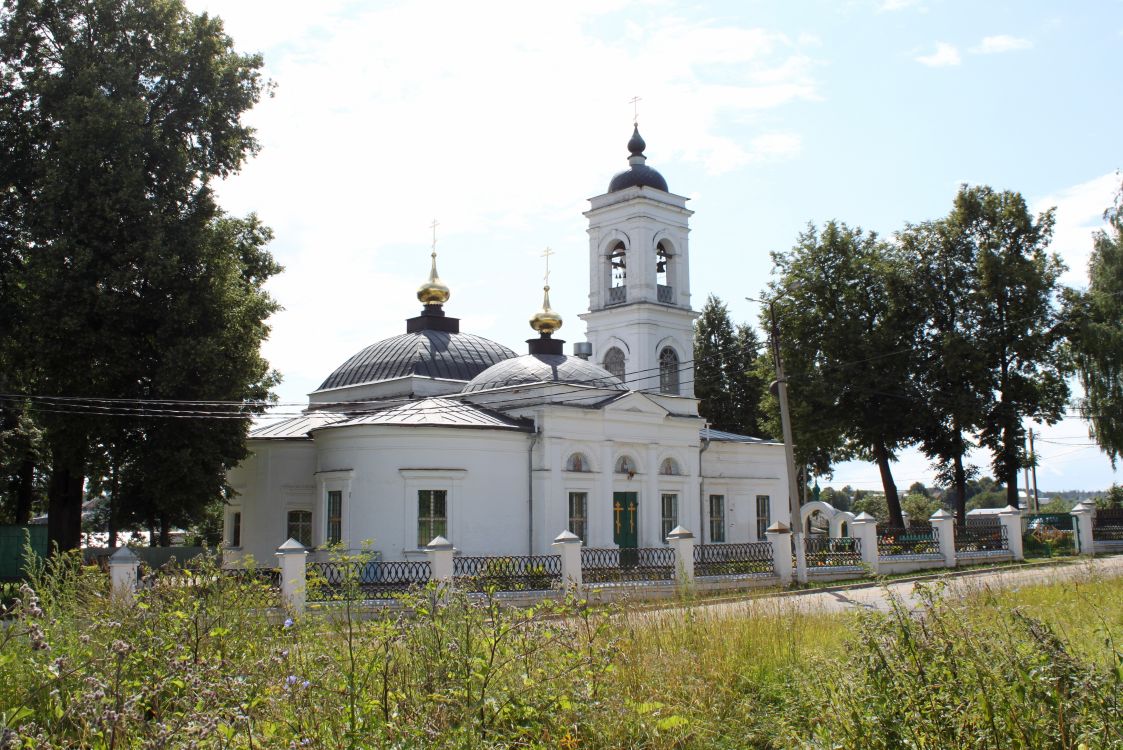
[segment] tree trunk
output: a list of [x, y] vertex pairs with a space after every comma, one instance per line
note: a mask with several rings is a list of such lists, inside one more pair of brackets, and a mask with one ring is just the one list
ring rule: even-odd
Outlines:
[[966, 523], [966, 473], [963, 464], [963, 454], [958, 454], [953, 458], [954, 486], [955, 490], [954, 507], [957, 527], [964, 527]]
[[1019, 507], [1018, 492], [1018, 461], [1017, 452], [1019, 436], [1012, 407], [1003, 404], [1003, 408], [1006, 413], [1003, 429], [1003, 467], [1005, 476], [1001, 478], [1006, 482], [1007, 506]]
[[904, 522], [896, 486], [892, 476], [888, 448], [882, 443], [876, 443], [873, 448], [876, 461], [880, 471], [889, 514], [889, 525], [903, 528]]
[[115, 465], [111, 465], [110, 469], [112, 476], [110, 494], [108, 499], [107, 518], [108, 546], [111, 550], [117, 548], [118, 536], [117, 509], [118, 502], [117, 497], [119, 489], [119, 475]]
[[170, 523], [167, 518], [168, 517], [161, 515], [159, 523], [159, 546], [163, 547], [167, 547], [171, 546], [170, 527]]
[[34, 487], [34, 479], [35, 463], [29, 458], [25, 458], [20, 467], [18, 474], [14, 522], [18, 525], [26, 525], [30, 522]]
[[55, 446], [52, 450], [52, 471], [48, 489], [48, 539], [53, 551], [57, 547], [57, 551], [64, 552], [79, 547], [81, 536], [81, 519], [84, 490], [85, 455], [83, 451]]

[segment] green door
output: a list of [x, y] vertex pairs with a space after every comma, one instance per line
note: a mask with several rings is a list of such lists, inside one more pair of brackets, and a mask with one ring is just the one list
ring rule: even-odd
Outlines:
[[621, 550], [620, 555], [621, 566], [635, 566], [637, 555], [634, 551], [638, 546], [638, 496], [636, 492], [615, 492], [613, 496], [613, 527], [614, 531], [613, 540]]

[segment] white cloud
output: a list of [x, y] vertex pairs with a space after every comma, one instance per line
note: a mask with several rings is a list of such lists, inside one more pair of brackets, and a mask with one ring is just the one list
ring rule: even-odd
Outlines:
[[984, 36], [979, 45], [972, 49], [972, 52], [982, 54], [990, 54], [1029, 49], [1033, 46], [1032, 41], [1022, 38], [1007, 35]]
[[960, 54], [956, 46], [943, 42], [937, 44], [936, 50], [933, 54], [919, 56], [914, 59], [918, 62], [929, 67], [943, 67], [960, 65], [961, 59]]
[[919, 6], [921, 0], [884, 0], [879, 7], [879, 11], [884, 12], [891, 12]]
[[1056, 206], [1056, 223], [1050, 251], [1058, 254], [1069, 268], [1061, 278], [1062, 283], [1072, 286], [1084, 287], [1088, 284], [1087, 265], [1092, 247], [1092, 233], [1104, 227], [1103, 211], [1113, 204], [1114, 195], [1120, 185], [1120, 175], [1112, 172], [1032, 201], [1034, 211], [1040, 212]]

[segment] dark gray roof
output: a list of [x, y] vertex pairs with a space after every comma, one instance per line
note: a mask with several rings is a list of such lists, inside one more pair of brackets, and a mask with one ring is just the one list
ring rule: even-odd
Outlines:
[[515, 357], [515, 352], [488, 339], [470, 334], [432, 330], [421, 330], [393, 337], [371, 345], [353, 356], [331, 374], [317, 390], [323, 390], [412, 376], [428, 377], [468, 381], [496, 363]]
[[248, 435], [248, 439], [309, 439], [309, 433], [312, 429], [345, 419], [346, 415], [330, 412], [321, 411], [282, 420], [277, 422], [253, 427]]
[[533, 425], [528, 422], [512, 419], [478, 406], [460, 401], [442, 398], [428, 398], [402, 404], [398, 406], [373, 412], [355, 415], [341, 421], [325, 424], [325, 428], [333, 428], [364, 425], [425, 426], [455, 427], [533, 431]]
[[760, 444], [774, 444], [778, 445], [783, 444], [776, 441], [760, 438], [742, 435], [710, 428], [704, 428], [700, 430], [700, 437], [705, 440], [711, 440], [723, 442], [734, 442]]
[[646, 159], [643, 153], [646, 146], [645, 142], [639, 133], [637, 125], [628, 143], [630, 168], [615, 175], [611, 180], [607, 192], [614, 192], [637, 186], [654, 188], [665, 192], [669, 192], [666, 180], [659, 172], [644, 163]]
[[551, 382], [578, 384], [618, 390], [626, 389], [621, 381], [606, 370], [583, 359], [563, 355], [529, 354], [501, 362], [489, 368], [474, 378], [464, 387], [463, 392], [467, 393], [509, 386]]

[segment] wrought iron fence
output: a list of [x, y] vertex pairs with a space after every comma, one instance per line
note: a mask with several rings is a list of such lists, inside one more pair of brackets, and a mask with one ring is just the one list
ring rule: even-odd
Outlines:
[[228, 596], [253, 607], [280, 607], [281, 573], [279, 569], [261, 568], [247, 568], [187, 567], [175, 565], [165, 565], [155, 569], [138, 567], [137, 591], [147, 591], [151, 596], [189, 590], [192, 596], [201, 597]]
[[608, 304], [612, 305], [624, 303], [626, 300], [626, 294], [627, 288], [623, 286], [618, 287], [613, 287], [609, 289], [609, 297]]
[[1075, 518], [1070, 513], [1038, 513], [1023, 516], [1024, 527], [1027, 532], [1042, 530], [1075, 531]]
[[832, 538], [813, 536], [804, 536], [804, 544], [807, 564], [809, 571], [820, 568], [843, 567], [856, 567], [861, 565], [862, 561], [860, 540], [856, 538]]
[[545, 590], [559, 586], [561, 582], [561, 559], [559, 555], [539, 556], [464, 556], [454, 558], [454, 582], [459, 589], [467, 591], [484, 591], [490, 589], [502, 591]]
[[878, 540], [878, 556], [907, 557], [913, 557], [935, 555], [940, 554], [938, 535], [938, 529], [930, 526], [926, 528], [920, 528], [886, 527], [879, 529]]
[[774, 575], [774, 563], [771, 543], [766, 541], [753, 543], [702, 544], [694, 546], [694, 572], [696, 577], [744, 575]]
[[1092, 530], [1092, 536], [1094, 541], [1123, 541], [1123, 523], [1117, 524], [1107, 524], [1093, 523]]
[[581, 551], [583, 581], [587, 583], [659, 581], [675, 581], [675, 555], [673, 548], [591, 548], [585, 547]]
[[955, 529], [955, 547], [957, 555], [1009, 551], [1009, 545], [1007, 528], [1003, 525], [995, 526], [968, 526]]
[[307, 567], [308, 591], [307, 599], [311, 601], [350, 600], [389, 598], [426, 585], [432, 576], [429, 561], [367, 561], [330, 561], [309, 563]]
[[657, 285], [657, 298], [658, 302], [672, 304], [674, 301], [674, 297], [673, 288], [669, 285]]

